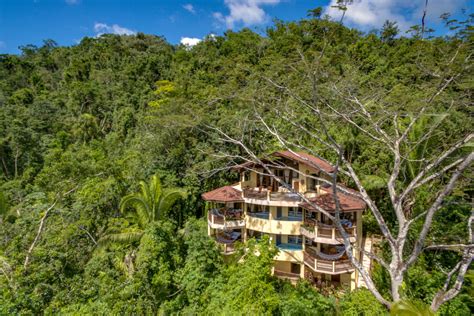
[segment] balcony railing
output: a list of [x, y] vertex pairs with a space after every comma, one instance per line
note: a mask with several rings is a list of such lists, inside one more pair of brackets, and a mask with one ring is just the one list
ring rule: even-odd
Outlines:
[[243, 193], [244, 198], [253, 199], [261, 199], [266, 200], [268, 195], [268, 191], [266, 190], [259, 191], [251, 189], [245, 189], [244, 188]]
[[[304, 224], [299, 231], [306, 237], [312, 239], [318, 238], [335, 239], [342, 240], [343, 237], [338, 228], [333, 225], [324, 224], [315, 220], [305, 219]], [[350, 225], [343, 226], [349, 237], [356, 237], [356, 225], [355, 227], [352, 222]]]
[[209, 223], [217, 225], [222, 225], [229, 228], [236, 227], [242, 227], [246, 225], [243, 219], [243, 214], [242, 210], [233, 209], [231, 210], [221, 210], [213, 209], [208, 212], [208, 219]]
[[302, 217], [303, 216], [288, 215], [290, 216], [283, 216], [275, 218], [276, 220], [281, 221], [288, 221], [301, 222], [303, 220]]
[[296, 273], [289, 272], [277, 270], [275, 269], [273, 274], [278, 277], [290, 279], [299, 279], [300, 277], [300, 275]]
[[290, 192], [272, 192], [266, 189], [258, 190], [249, 188], [243, 190], [243, 197], [248, 199], [252, 199], [272, 201], [280, 201], [295, 202], [299, 202], [303, 199], [296, 193]]
[[270, 200], [273, 201], [292, 201], [297, 202], [301, 201], [301, 197], [298, 194], [290, 192], [271, 192], [270, 195]]
[[302, 244], [290, 243], [279, 243], [281, 244], [277, 244], [277, 248], [281, 249], [279, 250], [290, 251], [300, 251], [304, 248], [302, 248]]
[[246, 214], [250, 217], [253, 217], [263, 219], [267, 219], [268, 221], [269, 217], [269, 214], [271, 213], [267, 212], [249, 212]]
[[330, 260], [322, 259], [313, 251], [307, 248], [304, 252], [304, 263], [316, 272], [334, 274], [349, 273], [354, 271], [354, 268], [351, 263], [350, 260], [346, 259]]
[[210, 211], [208, 213], [208, 221], [213, 224], [215, 224], [224, 225], [225, 221], [224, 217], [223, 216], [219, 216], [214, 214]]
[[235, 243], [237, 242], [241, 242], [242, 240], [242, 236], [240, 232], [236, 231], [227, 232], [222, 230], [217, 230], [217, 232], [215, 236], [213, 236], [214, 240], [216, 241], [220, 248], [222, 253], [227, 254], [233, 253], [235, 250]]
[[220, 244], [220, 247], [223, 254], [231, 254], [235, 252], [235, 244], [233, 243], [229, 243], [231, 244]]

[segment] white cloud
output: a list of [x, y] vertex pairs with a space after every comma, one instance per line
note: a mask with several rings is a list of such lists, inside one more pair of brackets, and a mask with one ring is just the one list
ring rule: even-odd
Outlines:
[[65, 0], [65, 2], [69, 5], [74, 5], [79, 3], [81, 1], [79, 0]]
[[191, 47], [197, 45], [200, 41], [201, 43], [201, 39], [198, 38], [182, 37], [180, 41], [180, 43], [186, 46]]
[[184, 7], [183, 8], [187, 11], [193, 14], [196, 14], [196, 11], [193, 5], [191, 4], [186, 4], [182, 6]]
[[119, 24], [114, 24], [110, 26], [104, 23], [97, 23], [97, 21], [94, 25], [94, 30], [97, 34], [97, 36], [107, 33], [122, 35], [132, 35], [136, 34], [136, 32], [127, 28], [117, 25]]
[[[439, 18], [441, 14], [446, 13], [455, 13], [462, 8], [468, 8], [467, 0], [438, 0], [434, 1], [430, 1], [428, 4], [427, 15], [427, 19], [433, 21], [431, 22], [436, 22], [440, 20]], [[412, 18], [420, 21], [423, 14], [424, 5], [420, 5], [412, 12]]]
[[[401, 0], [355, 0], [353, 3], [348, 5], [344, 18], [344, 23], [355, 26], [367, 31], [372, 28], [381, 28], [386, 20], [396, 21], [402, 31], [409, 29], [413, 25], [421, 23], [425, 1]], [[427, 19], [427, 23], [438, 23], [440, 14], [448, 11], [452, 12], [461, 7], [468, 0], [438, 0], [428, 2]], [[333, 7], [337, 5], [337, 0], [332, 0], [323, 12], [329, 15], [338, 21], [341, 17], [343, 12]]]
[[282, 0], [225, 0], [225, 4], [229, 10], [229, 15], [224, 16], [221, 12], [217, 12], [213, 13], [213, 17], [218, 21], [226, 25], [226, 27], [232, 29], [236, 23], [241, 23], [246, 26], [254, 25], [263, 23], [268, 20], [268, 16], [262, 8], [263, 5], [274, 5], [278, 4]]

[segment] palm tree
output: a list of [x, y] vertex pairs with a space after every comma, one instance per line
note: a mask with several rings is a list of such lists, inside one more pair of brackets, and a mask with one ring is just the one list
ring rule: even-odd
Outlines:
[[140, 193], [133, 193], [123, 197], [120, 203], [120, 208], [121, 212], [125, 212], [129, 207], [133, 208], [139, 222], [142, 227], [146, 226], [150, 222], [152, 222], [162, 218], [164, 214], [168, 214], [171, 208], [177, 200], [185, 197], [185, 193], [182, 190], [174, 188], [170, 189], [162, 189], [161, 182], [157, 175], [153, 175], [150, 182], [148, 184], [143, 181], [140, 182]]
[[392, 306], [390, 311], [390, 315], [395, 316], [434, 316], [435, 314], [430, 308], [429, 306], [424, 304], [420, 302], [418, 304], [407, 300], [403, 300], [396, 303]]
[[128, 229], [118, 233], [112, 233], [100, 238], [99, 243], [104, 244], [108, 244], [112, 242], [117, 243], [129, 243], [140, 240], [147, 226], [152, 222], [162, 219], [164, 215], [169, 214], [172, 207], [178, 200], [183, 198], [187, 195], [182, 189], [173, 188], [163, 189], [159, 178], [156, 174], [151, 177], [150, 182], [140, 181], [140, 191], [127, 195], [122, 198], [119, 206], [122, 213], [133, 216], [136, 220], [138, 227]]

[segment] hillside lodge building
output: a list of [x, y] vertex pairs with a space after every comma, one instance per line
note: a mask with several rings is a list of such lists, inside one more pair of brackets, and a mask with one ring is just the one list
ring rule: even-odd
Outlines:
[[[223, 254], [233, 254], [235, 243], [254, 237], [258, 239], [265, 235], [269, 235], [271, 241], [279, 250], [272, 269], [274, 275], [294, 282], [301, 278], [305, 278], [315, 285], [321, 287], [331, 286], [355, 289], [359, 283], [357, 271], [350, 262], [345, 251], [342, 237], [332, 221], [308, 203], [303, 202], [300, 196], [294, 192], [302, 194], [309, 200], [330, 213], [335, 213], [335, 204], [332, 187], [325, 183], [320, 183], [310, 176], [331, 179], [323, 172], [332, 173], [335, 168], [323, 160], [302, 152], [280, 151], [272, 154], [272, 161], [277, 160], [279, 165], [271, 171], [293, 190], [290, 190], [265, 173], [263, 167], [248, 162], [233, 168], [240, 173], [240, 181], [234, 185], [224, 186], [203, 194], [202, 198], [208, 202], [208, 233], [221, 247]], [[362, 233], [362, 214], [366, 204], [360, 199], [339, 191], [338, 196], [340, 203], [340, 219], [344, 227], [356, 249], [361, 249]], [[354, 249], [354, 256], [360, 259], [360, 253]]]

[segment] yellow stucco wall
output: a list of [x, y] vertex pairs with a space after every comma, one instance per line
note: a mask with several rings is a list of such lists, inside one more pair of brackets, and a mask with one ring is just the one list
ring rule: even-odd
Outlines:
[[282, 261], [292, 262], [296, 262], [301, 263], [303, 260], [303, 251], [301, 250], [297, 251], [281, 251], [275, 256], [275, 260]]
[[268, 219], [270, 220], [248, 216], [247, 215], [245, 219], [246, 223], [246, 228], [249, 229], [265, 233], [273, 234], [292, 235], [300, 235], [300, 230], [301, 222], [289, 221], [283, 221]]

